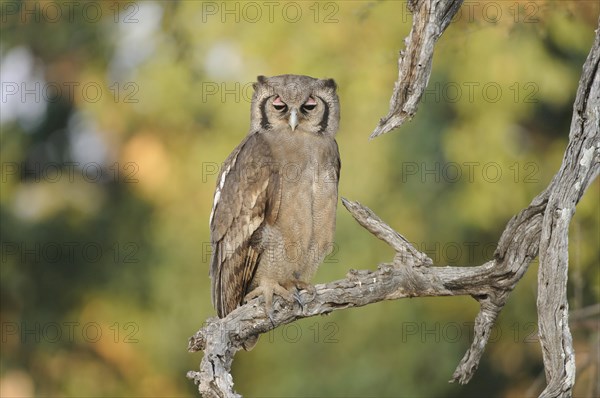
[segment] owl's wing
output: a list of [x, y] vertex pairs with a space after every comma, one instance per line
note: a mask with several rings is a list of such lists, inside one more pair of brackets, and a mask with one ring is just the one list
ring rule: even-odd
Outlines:
[[212, 301], [219, 317], [223, 317], [241, 304], [256, 270], [262, 251], [260, 244], [260, 227], [267, 221], [272, 222], [276, 220], [281, 198], [280, 180], [278, 170], [273, 164], [271, 151], [268, 144], [258, 132], [248, 136], [231, 154], [226, 160], [218, 177], [210, 221], [212, 252], [210, 272], [212, 291]]

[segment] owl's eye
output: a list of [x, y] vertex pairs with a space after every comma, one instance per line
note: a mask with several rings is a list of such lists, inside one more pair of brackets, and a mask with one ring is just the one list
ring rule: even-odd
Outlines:
[[273, 102], [273, 107], [278, 111], [284, 111], [287, 107], [287, 105], [283, 102], [279, 96], [277, 96], [275, 100]]
[[314, 109], [317, 105], [317, 104], [316, 100], [312, 97], [309, 97], [305, 104], [303, 104], [301, 108], [302, 108], [303, 111], [310, 111]]

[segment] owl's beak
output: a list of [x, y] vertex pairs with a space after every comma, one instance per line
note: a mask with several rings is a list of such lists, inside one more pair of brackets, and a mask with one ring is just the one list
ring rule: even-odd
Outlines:
[[298, 124], [298, 119], [297, 110], [294, 108], [292, 108], [290, 112], [289, 123], [289, 124], [292, 129], [293, 132]]

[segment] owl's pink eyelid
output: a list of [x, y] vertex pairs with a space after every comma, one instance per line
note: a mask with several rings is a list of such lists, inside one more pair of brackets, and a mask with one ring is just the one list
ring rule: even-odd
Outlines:
[[278, 95], [273, 102], [273, 105], [276, 106], [284, 106], [286, 105], [281, 99]]
[[312, 97], [309, 97], [305, 104], [303, 105], [308, 106], [312, 106], [317, 105], [317, 104], [316, 100]]

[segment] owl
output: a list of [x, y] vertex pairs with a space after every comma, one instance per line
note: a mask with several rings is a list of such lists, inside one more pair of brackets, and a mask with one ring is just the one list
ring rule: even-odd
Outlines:
[[246, 301], [259, 296], [263, 297], [267, 314], [271, 317], [273, 298], [275, 294], [289, 301], [299, 300], [298, 290], [304, 289], [314, 292], [314, 288], [309, 282], [326, 255], [331, 251], [334, 237], [339, 175], [341, 163], [335, 135], [338, 129], [340, 112], [334, 79], [320, 79], [298, 75], [282, 75], [271, 77], [259, 76], [255, 84], [251, 107], [251, 123], [249, 133], [226, 159], [218, 176], [210, 222], [212, 252], [210, 268], [212, 302], [219, 317], [223, 317]]

